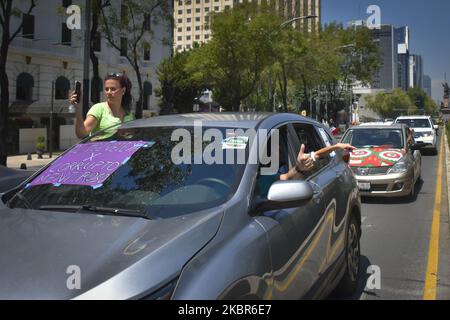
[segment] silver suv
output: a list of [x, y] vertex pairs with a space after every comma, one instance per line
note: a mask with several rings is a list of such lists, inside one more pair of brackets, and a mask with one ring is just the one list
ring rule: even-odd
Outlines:
[[[0, 267], [0, 299], [279, 299], [319, 298], [327, 296], [336, 287], [348, 294], [354, 292], [358, 280], [360, 261], [361, 212], [359, 191], [351, 170], [339, 152], [318, 162], [316, 168], [299, 181], [275, 181], [281, 168], [294, 166], [301, 143], [305, 144], [309, 152], [335, 142], [327, 129], [317, 122], [291, 114], [240, 114], [208, 114], [176, 115], [135, 121], [96, 135], [80, 143], [17, 188], [2, 195], [0, 206], [0, 249], [2, 256]], [[272, 162], [258, 161], [258, 147], [265, 149]], [[206, 163], [207, 154], [227, 161]], [[252, 142], [251, 132], [261, 133], [261, 140]], [[215, 148], [208, 148], [213, 136], [219, 141]], [[274, 166], [277, 170], [270, 176], [264, 170]], [[244, 154], [242, 161], [236, 162], [238, 150]], [[180, 152], [180, 144], [192, 152]], [[276, 139], [279, 143], [275, 149], [271, 143]]]

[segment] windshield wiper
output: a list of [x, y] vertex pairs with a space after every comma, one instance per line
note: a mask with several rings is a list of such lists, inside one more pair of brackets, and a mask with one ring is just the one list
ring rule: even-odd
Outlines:
[[146, 214], [138, 210], [126, 209], [119, 208], [99, 207], [91, 205], [82, 205], [78, 206], [74, 205], [44, 205], [39, 207], [40, 210], [72, 210], [76, 212], [84, 210], [87, 211], [105, 214], [116, 215], [135, 217], [139, 217], [151, 220], [151, 218]]

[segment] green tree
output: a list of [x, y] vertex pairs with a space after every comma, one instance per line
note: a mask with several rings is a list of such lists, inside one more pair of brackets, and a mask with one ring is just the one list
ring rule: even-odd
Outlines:
[[261, 73], [271, 62], [273, 48], [270, 35], [280, 24], [279, 16], [273, 16], [273, 9], [263, 3], [258, 6], [257, 2], [237, 4], [233, 9], [226, 10], [220, 13], [211, 14], [211, 24], [212, 40], [202, 46], [191, 55], [188, 65], [188, 71], [192, 73], [195, 79], [209, 83], [213, 86], [215, 99], [228, 110], [238, 111], [242, 101], [248, 98], [258, 86]]
[[406, 92], [400, 89], [396, 89], [392, 92], [387, 92], [381, 93], [374, 95], [368, 96], [366, 99], [368, 107], [377, 113], [384, 118], [395, 118], [399, 116], [404, 115], [415, 114], [418, 110], [409, 96]]
[[2, 0], [0, 4], [0, 32], [2, 39], [1, 38], [0, 57], [0, 136], [0, 164], [6, 166], [7, 160], [7, 147], [9, 107], [9, 81], [6, 69], [6, 65], [8, 57], [9, 47], [12, 42], [23, 29], [23, 21], [17, 28], [13, 30], [11, 24], [13, 18], [19, 18], [24, 14], [31, 14], [36, 5], [36, 0], [25, 1], [28, 3], [28, 9], [24, 12], [21, 11], [13, 5], [19, 2], [23, 4], [23, 2], [11, 0]]
[[143, 52], [151, 49], [151, 43], [155, 36], [152, 25], [162, 22], [173, 22], [173, 17], [170, 2], [165, 0], [123, 0], [119, 11], [115, 6], [101, 7], [101, 16], [100, 23], [106, 38], [112, 47], [119, 51], [128, 61], [135, 72], [137, 78], [139, 91], [139, 98], [136, 104], [136, 118], [142, 118], [143, 98], [143, 85], [140, 62]]
[[411, 88], [407, 90], [408, 95], [417, 108], [419, 112], [424, 113], [431, 115], [435, 113], [438, 109], [437, 105], [432, 98], [427, 95], [425, 91], [420, 88], [416, 87], [417, 88]]
[[186, 70], [187, 62], [193, 51], [184, 51], [164, 60], [159, 66], [157, 70], [158, 77], [161, 87], [156, 90], [156, 96], [160, 98], [161, 113], [171, 113], [175, 107], [180, 113], [192, 112], [192, 108], [196, 98], [198, 98], [204, 90], [208, 88], [207, 84], [198, 79], [193, 78], [190, 73]]

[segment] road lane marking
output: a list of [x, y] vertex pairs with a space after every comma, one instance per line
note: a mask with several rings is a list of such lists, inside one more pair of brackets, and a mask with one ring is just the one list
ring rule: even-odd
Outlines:
[[428, 259], [423, 297], [424, 300], [436, 300], [438, 276], [439, 247], [440, 220], [440, 216], [442, 184], [442, 175], [443, 155], [444, 151], [443, 144], [443, 139], [445, 134], [441, 136], [440, 146], [441, 144], [438, 168], [438, 174], [436, 186], [436, 190], [434, 210], [433, 219], [430, 238]]

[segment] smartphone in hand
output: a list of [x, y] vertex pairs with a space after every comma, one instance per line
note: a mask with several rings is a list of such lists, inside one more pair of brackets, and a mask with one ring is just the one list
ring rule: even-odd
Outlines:
[[76, 81], [75, 84], [75, 93], [77, 96], [76, 100], [77, 104], [80, 103], [81, 93], [81, 83], [78, 81]]

